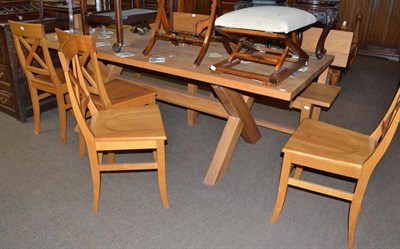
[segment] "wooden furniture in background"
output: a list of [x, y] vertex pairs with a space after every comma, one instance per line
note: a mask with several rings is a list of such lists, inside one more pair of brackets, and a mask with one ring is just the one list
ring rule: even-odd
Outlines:
[[[326, 39], [325, 43], [326, 53], [335, 56], [334, 60], [331, 66], [332, 67], [344, 69], [347, 68], [350, 53], [353, 39], [353, 33], [351, 32], [335, 30], [331, 30]], [[313, 53], [316, 46], [319, 38], [321, 34], [322, 30], [321, 28], [310, 28], [303, 33], [303, 39], [302, 46], [303, 50]], [[327, 76], [329, 81], [330, 81], [329, 76]]]
[[[348, 231], [348, 248], [353, 249], [356, 220], [361, 210], [362, 200], [368, 184], [369, 179], [374, 169], [386, 151], [394, 135], [400, 121], [400, 88], [399, 88], [389, 109], [382, 121], [371, 135], [367, 135], [318, 121], [306, 119], [301, 123], [282, 150], [284, 154], [282, 169], [275, 208], [271, 218], [270, 223], [275, 223], [280, 213], [283, 206], [288, 186], [291, 186], [349, 201], [350, 205]], [[303, 168], [309, 168], [333, 175], [348, 177], [356, 180], [356, 185], [353, 193], [335, 188], [325, 186], [300, 179]], [[294, 176], [290, 177], [291, 171], [295, 166], [296, 170]]]
[[[155, 92], [147, 88], [136, 85], [130, 81], [118, 79], [109, 79], [109, 75], [112, 70], [97, 60], [97, 51], [94, 37], [77, 34], [70, 34], [59, 29], [55, 29], [59, 42], [62, 43], [69, 38], [75, 39], [76, 45], [81, 54], [80, 63], [83, 67], [81, 68], [85, 81], [88, 85], [88, 89], [97, 108], [101, 110], [132, 106], [139, 106], [155, 104]], [[80, 155], [83, 156], [85, 144], [82, 137], [80, 137]]]
[[363, 20], [361, 26], [359, 41], [359, 54], [381, 57], [396, 61], [400, 61], [400, 29], [398, 28], [400, 25], [400, 1], [386, 0], [341, 0], [339, 7], [340, 18], [343, 20], [347, 20], [349, 26], [348, 30], [355, 30], [356, 20], [359, 13], [363, 14]]
[[222, 12], [223, 14], [229, 12], [233, 10], [235, 5], [237, 1], [238, 0], [221, 0], [221, 4]]
[[355, 61], [355, 59], [358, 53], [358, 49], [360, 41], [360, 32], [363, 15], [362, 13], [359, 13], [357, 16], [355, 27], [353, 31], [353, 35], [352, 44], [350, 50], [348, 65], [348, 69], [350, 73], [351, 71]]
[[337, 6], [341, 0], [321, 0], [323, 1], [315, 0], [296, 0], [292, 6], [309, 12], [313, 14], [317, 19], [317, 24], [323, 27], [322, 32], [317, 44], [315, 51], [316, 56], [320, 59], [325, 52], [325, 41], [330, 31], [334, 26], [338, 20], [338, 16], [339, 14]]
[[[188, 44], [201, 45], [201, 49], [192, 65], [196, 67], [200, 65], [207, 51], [214, 33], [214, 24], [217, 17], [222, 14], [220, 4], [220, 0], [212, 0], [211, 8], [209, 16], [204, 15], [202, 16], [194, 16], [191, 14], [179, 13], [179, 19], [187, 28], [187, 22], [193, 23], [193, 17], [197, 21], [194, 26], [192, 31], [188, 31], [184, 29], [179, 29], [178, 24], [173, 21], [175, 13], [168, 18], [165, 6], [165, 0], [158, 0], [158, 5], [157, 16], [154, 25], [154, 30], [148, 44], [142, 54], [148, 55], [151, 51], [157, 39], [166, 39], [170, 40], [172, 44], [176, 46], [180, 44]], [[227, 43], [225, 48], [230, 49], [229, 45]]]
[[239, 0], [237, 1], [236, 2], [234, 8], [236, 10], [244, 8], [259, 6], [278, 5], [282, 6], [286, 5], [286, 1], [284, 0]]
[[[359, 40], [360, 34], [360, 28], [363, 16], [360, 12], [357, 17], [356, 24], [353, 32], [353, 36], [351, 45], [348, 58], [348, 62], [345, 68], [341, 67], [334, 66], [332, 65], [329, 70], [329, 76], [330, 84], [335, 85], [337, 85], [342, 75], [343, 71], [348, 70], [346, 71], [350, 73], [352, 69], [356, 57], [358, 53]], [[340, 30], [347, 31], [347, 26], [343, 25], [342, 24]]]
[[59, 114], [60, 130], [61, 144], [65, 144], [67, 136], [67, 110], [71, 108], [71, 105], [67, 103], [67, 89], [61, 68], [55, 68], [46, 43], [44, 28], [42, 24], [32, 24], [9, 21], [10, 28], [12, 32], [17, 54], [22, 68], [28, 81], [34, 116], [34, 129], [36, 134], [40, 134], [40, 101], [54, 95], [56, 96]]
[[198, 14], [202, 14], [206, 15], [210, 13], [210, 7], [213, 0], [177, 0], [178, 4], [177, 5], [177, 11], [180, 12]]
[[[69, 39], [62, 44], [59, 50], [59, 54], [66, 79], [76, 120], [87, 144], [92, 176], [93, 188], [93, 213], [98, 211], [100, 191], [101, 177], [102, 172], [137, 170], [157, 170], [160, 195], [165, 208], [169, 208], [166, 189], [165, 158], [165, 140], [167, 139], [162, 120], [161, 114], [157, 105], [150, 105], [139, 107], [131, 107], [100, 111], [96, 107], [87, 88], [81, 68], [79, 53], [74, 39]], [[117, 163], [113, 160], [107, 164], [103, 163], [103, 152], [127, 151], [128, 150], [149, 150], [153, 153], [154, 161], [138, 163]], [[91, 117], [89, 121], [86, 120], [86, 111], [89, 110]]]

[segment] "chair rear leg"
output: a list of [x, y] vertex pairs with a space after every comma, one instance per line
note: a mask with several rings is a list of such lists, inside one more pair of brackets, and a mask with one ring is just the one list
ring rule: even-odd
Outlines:
[[84, 156], [85, 152], [86, 143], [82, 133], [79, 129], [79, 154], [82, 158]]
[[274, 224], [278, 218], [284, 203], [287, 191], [289, 178], [292, 167], [292, 155], [286, 153], [284, 156], [281, 173], [277, 196], [274, 210], [272, 216], [270, 220], [270, 224]]
[[296, 168], [294, 177], [295, 179], [299, 179], [302, 173], [303, 169], [303, 167], [299, 165], [296, 165]]
[[65, 101], [64, 96], [63, 94], [57, 94], [57, 100], [59, 117], [60, 127], [60, 131], [61, 143], [64, 144], [66, 143], [67, 135], [67, 113]]
[[110, 152], [112, 151], [108, 152], [108, 163], [110, 164], [114, 164], [115, 162], [115, 152]]
[[40, 110], [40, 106], [38, 93], [36, 89], [32, 89], [30, 92], [31, 96], [32, 107], [33, 111], [34, 125], [34, 131], [37, 136], [40, 132], [40, 114], [41, 116]]

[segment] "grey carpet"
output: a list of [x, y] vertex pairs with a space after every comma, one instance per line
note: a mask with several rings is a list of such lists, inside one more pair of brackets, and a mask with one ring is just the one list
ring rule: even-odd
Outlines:
[[[103, 174], [99, 213], [92, 214], [92, 189], [88, 157], [78, 157], [78, 135], [72, 131], [75, 123], [72, 116], [68, 117], [68, 141], [66, 145], [60, 145], [57, 111], [52, 110], [42, 114], [42, 134], [34, 135], [32, 118], [23, 124], [0, 112], [0, 249], [25, 248], [36, 249], [59, 248], [246, 248], [299, 249], [324, 248], [328, 249], [347, 248], [347, 218], [349, 203], [289, 188], [284, 208], [276, 224], [272, 225], [268, 223], [275, 201], [281, 165], [281, 149], [288, 139], [289, 135], [261, 128], [262, 138], [256, 145], [247, 144], [241, 139], [236, 150], [228, 172], [214, 187], [205, 186], [202, 182], [224, 125], [224, 120], [204, 115], [200, 115], [198, 125], [191, 127], [186, 125], [186, 111], [182, 108], [160, 103], [168, 136], [167, 153], [167, 182], [170, 210], [164, 209], [159, 196], [156, 172], [142, 172]], [[352, 72], [341, 81], [342, 92], [330, 111], [322, 112], [321, 120], [365, 133], [370, 133], [378, 123], [388, 107], [400, 78], [400, 63], [359, 56]], [[356, 228], [355, 248], [372, 249], [390, 249], [400, 248], [400, 183], [400, 134], [398, 130], [390, 147], [370, 180]], [[299, 116], [298, 112], [257, 104], [253, 112], [290, 125], [296, 125]], [[353, 189], [353, 182], [314, 175], [310, 172], [305, 172], [305, 177], [330, 184], [336, 183], [346, 189]], [[121, 155], [128, 159], [136, 155]]]

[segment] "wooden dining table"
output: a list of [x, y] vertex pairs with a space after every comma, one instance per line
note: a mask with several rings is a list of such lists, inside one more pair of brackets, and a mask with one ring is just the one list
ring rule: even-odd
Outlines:
[[[266, 120], [252, 117], [251, 109], [256, 96], [265, 96], [286, 101], [288, 105], [306, 88], [325, 71], [333, 61], [333, 56], [327, 55], [320, 59], [310, 58], [306, 70], [290, 77], [275, 86], [269, 86], [254, 80], [232, 75], [214, 73], [210, 70], [210, 66], [228, 57], [227, 53], [221, 44], [217, 42], [212, 42], [201, 65], [193, 68], [193, 60], [198, 54], [200, 47], [194, 46], [174, 46], [168, 41], [158, 40], [148, 57], [141, 54], [147, 44], [150, 34], [142, 36], [132, 33], [128, 30], [124, 30], [124, 36], [129, 45], [124, 46], [122, 54], [115, 54], [111, 47], [115, 39], [113, 35], [108, 39], [97, 39], [98, 58], [110, 66], [110, 72], [122, 72], [118, 69], [128, 66], [138, 72], [144, 71], [150, 74], [161, 75], [166, 79], [174, 77], [189, 84], [205, 84], [211, 86], [216, 97], [210, 95], [189, 91], [185, 88], [178, 87], [155, 80], [151, 77], [133, 78], [135, 83], [151, 88], [157, 92], [157, 99], [165, 102], [226, 119], [226, 124], [222, 134], [216, 134], [220, 139], [203, 182], [207, 185], [214, 185], [226, 172], [228, 168], [240, 136], [248, 143], [255, 144], [261, 136], [258, 126], [269, 128], [288, 133], [292, 133], [294, 128], [289, 127]], [[244, 70], [250, 70], [254, 72], [272, 72], [273, 67], [254, 63], [242, 63], [239, 67]], [[59, 44], [54, 33], [47, 35], [48, 47], [57, 49]], [[109, 77], [118, 77], [127, 78], [126, 74], [115, 74]], [[96, 37], [100, 37], [100, 28], [91, 34]], [[164, 62], [150, 62], [155, 58], [163, 58]]]

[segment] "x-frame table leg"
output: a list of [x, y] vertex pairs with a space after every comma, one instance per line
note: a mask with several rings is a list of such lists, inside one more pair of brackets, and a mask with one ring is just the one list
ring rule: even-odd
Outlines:
[[217, 147], [205, 178], [203, 182], [207, 185], [213, 185], [224, 175], [228, 168], [235, 149], [237, 145], [240, 135], [244, 138], [246, 142], [254, 144], [258, 141], [261, 135], [250, 112], [252, 106], [255, 98], [243, 96], [239, 93], [230, 89], [219, 86], [212, 85], [212, 87], [221, 102], [227, 111], [229, 115], [227, 122]]

